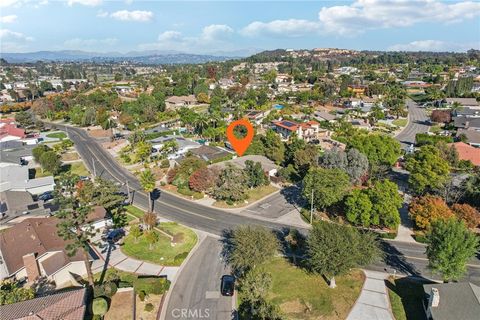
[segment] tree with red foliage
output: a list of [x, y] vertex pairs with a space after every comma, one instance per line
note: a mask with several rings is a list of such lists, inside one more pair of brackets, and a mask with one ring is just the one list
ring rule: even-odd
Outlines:
[[191, 189], [197, 192], [206, 192], [210, 190], [215, 186], [218, 175], [215, 170], [207, 167], [204, 167], [197, 170], [190, 176], [189, 183], [190, 189]]
[[428, 229], [433, 221], [440, 220], [445, 220], [450, 218], [454, 216], [452, 211], [445, 202], [442, 198], [435, 196], [428, 195], [426, 196], [418, 197], [414, 199], [410, 204], [409, 213], [412, 218], [415, 222], [416, 226], [422, 229]]
[[468, 228], [472, 229], [476, 227], [480, 224], [480, 213], [478, 210], [471, 206], [467, 204], [455, 204], [451, 207], [454, 213], [457, 217], [458, 219], [463, 220]]
[[452, 119], [450, 110], [433, 110], [431, 114], [431, 119], [433, 122], [442, 123], [450, 123]]

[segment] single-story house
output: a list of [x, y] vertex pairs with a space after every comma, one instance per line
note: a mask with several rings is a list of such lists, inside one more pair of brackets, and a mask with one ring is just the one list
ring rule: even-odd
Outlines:
[[261, 124], [263, 119], [267, 116], [269, 112], [267, 112], [256, 110], [252, 110], [247, 113], [246, 116], [250, 122], [260, 125]]
[[210, 165], [214, 166], [224, 169], [228, 164], [232, 164], [242, 169], [244, 169], [246, 166], [245, 162], [249, 160], [255, 162], [259, 162], [262, 166], [264, 172], [270, 176], [275, 176], [279, 168], [275, 163], [264, 156], [258, 155], [245, 155], [247, 156], [238, 157], [234, 159], [221, 162]]
[[25, 138], [26, 136], [25, 130], [21, 128], [18, 128], [16, 125], [8, 123], [0, 127], [0, 142], [8, 141], [13, 140], [20, 140]]
[[336, 115], [334, 115], [324, 111], [315, 111], [314, 114], [314, 116], [317, 120], [322, 121], [326, 121], [331, 123], [335, 122], [337, 118]]
[[439, 283], [423, 285], [425, 296], [423, 303], [424, 308], [427, 319], [432, 320], [450, 320], [454, 319], [463, 320], [478, 320], [480, 313], [480, 287], [471, 283], [465, 282], [460, 283]]
[[459, 137], [464, 136], [466, 139], [468, 144], [472, 146], [479, 147], [480, 147], [480, 131], [474, 130], [462, 129], [458, 129], [457, 132], [456, 136]]
[[[11, 278], [21, 279], [26, 278], [29, 282], [33, 282], [38, 278], [44, 276], [49, 280], [55, 282], [57, 288], [70, 286], [72, 282], [72, 277], [83, 276], [87, 273], [82, 251], [78, 250], [74, 256], [69, 256], [66, 251], [65, 247], [69, 242], [62, 239], [57, 233], [57, 225], [60, 221], [54, 217], [46, 218], [29, 218], [5, 230], [0, 233], [0, 252], [3, 263], [0, 267], [0, 279]], [[91, 256], [89, 260], [94, 260]]]
[[8, 141], [0, 142], [0, 162], [5, 162], [17, 164], [23, 164], [27, 163], [33, 159], [32, 150], [35, 146], [31, 145], [25, 145], [22, 141], [16, 140], [10, 140]]
[[474, 98], [446, 98], [445, 101], [448, 106], [452, 106], [455, 102], [459, 103], [460, 105], [464, 107], [468, 107], [479, 108], [480, 106], [479, 102]]
[[16, 303], [0, 306], [0, 313], [3, 320], [37, 320], [42, 319], [61, 320], [83, 320], [86, 315], [86, 312], [88, 297], [86, 288], [78, 288], [76, 289], [63, 290], [59, 292]]
[[454, 117], [454, 124], [455, 128], [480, 130], [480, 117], [478, 118], [464, 117]]
[[355, 128], [369, 130], [369, 131], [372, 129], [370, 123], [369, 124], [368, 120], [362, 119], [352, 119], [350, 122]]
[[460, 160], [464, 160], [469, 161], [475, 166], [480, 166], [480, 148], [477, 148], [463, 142], [456, 142], [448, 145], [453, 145], [457, 152]]
[[191, 153], [196, 156], [208, 162], [214, 161], [220, 159], [230, 156], [231, 156], [231, 153], [223, 149], [216, 147], [204, 145], [200, 147], [190, 150]]
[[176, 142], [178, 146], [178, 150], [173, 154], [169, 155], [169, 159], [176, 159], [188, 152], [190, 150], [201, 147], [200, 143], [187, 139], [181, 136], [171, 135], [167, 136], [161, 137], [151, 140], [152, 147], [158, 150], [161, 150], [166, 142], [172, 141]]
[[7, 190], [9, 191], [0, 192], [0, 224], [4, 224], [12, 220], [27, 214], [32, 215], [36, 215], [45, 216], [50, 214], [50, 209], [45, 207], [43, 201], [35, 201], [30, 193], [23, 191], [15, 191]]
[[48, 191], [54, 191], [55, 184], [53, 176], [49, 176], [33, 179], [29, 179], [29, 174], [28, 167], [17, 164], [2, 162], [0, 162], [0, 174], [1, 178], [0, 185], [0, 192], [11, 190], [12, 191], [26, 191], [33, 195], [38, 195]]
[[193, 95], [190, 95], [186, 96], [172, 96], [168, 98], [165, 101], [167, 110], [168, 109], [175, 109], [183, 107], [188, 107], [193, 106], [198, 104], [198, 102], [195, 96]]
[[458, 117], [466, 117], [473, 118], [480, 117], [480, 110], [478, 109], [473, 109], [469, 107], [466, 107], [461, 109], [455, 110], [455, 115]]

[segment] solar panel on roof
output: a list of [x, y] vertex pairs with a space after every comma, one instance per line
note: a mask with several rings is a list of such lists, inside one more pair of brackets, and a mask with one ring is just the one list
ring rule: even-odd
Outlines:
[[288, 127], [292, 127], [296, 125], [297, 124], [288, 121], [284, 121], [283, 124], [284, 125]]

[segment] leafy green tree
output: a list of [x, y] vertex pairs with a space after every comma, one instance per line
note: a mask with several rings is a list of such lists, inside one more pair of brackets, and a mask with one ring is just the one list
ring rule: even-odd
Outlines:
[[139, 226], [140, 225], [135, 225], [130, 228], [130, 235], [132, 235], [134, 237], [135, 243], [138, 243], [138, 239], [142, 234], [142, 232]]
[[139, 180], [140, 184], [145, 192], [147, 192], [149, 201], [149, 212], [153, 211], [153, 203], [152, 194], [155, 189], [156, 181], [155, 177], [153, 173], [150, 169], [146, 169], [140, 173]]
[[381, 252], [374, 234], [370, 233], [361, 233], [355, 228], [328, 222], [319, 222], [314, 225], [307, 240], [308, 265], [312, 271], [330, 277], [330, 288], [336, 288], [335, 276], [347, 273], [351, 268], [365, 266], [375, 261], [381, 256]]
[[230, 238], [225, 239], [223, 253], [226, 258], [226, 260], [237, 273], [243, 274], [260, 266], [270, 261], [274, 258], [279, 248], [279, 244], [277, 239], [271, 231], [263, 227], [247, 225], [243, 225], [232, 231]]
[[328, 207], [342, 200], [350, 187], [350, 181], [348, 176], [344, 171], [337, 169], [312, 168], [303, 179], [303, 189], [302, 193], [304, 197], [310, 201], [313, 193], [313, 202], [316, 207], [323, 210]]
[[368, 193], [364, 191], [359, 189], [354, 189], [351, 194], [346, 197], [345, 202], [345, 212], [347, 220], [352, 223], [357, 225], [361, 225], [365, 227], [369, 227], [371, 223], [371, 214], [373, 206]]
[[38, 146], [32, 149], [32, 154], [36, 162], [40, 163], [40, 159], [43, 154], [44, 153], [52, 150], [51, 148], [44, 144], [40, 145], [38, 145]]
[[325, 168], [332, 169], [336, 168], [340, 169], [344, 171], [349, 175], [350, 179], [353, 184], [359, 184], [362, 180], [362, 178], [366, 176], [368, 172], [369, 164], [367, 157], [356, 149], [352, 148], [346, 152], [342, 150], [338, 149], [333, 149], [325, 152], [320, 160], [320, 165]]
[[397, 161], [401, 154], [400, 143], [392, 137], [382, 134], [369, 134], [357, 133], [349, 137], [346, 137], [346, 141], [349, 148], [354, 148], [367, 156], [369, 162], [371, 166], [386, 165], [391, 166]]
[[384, 102], [388, 110], [398, 118], [405, 113], [405, 105], [406, 91], [402, 87], [398, 85], [394, 85], [387, 88], [385, 95]]
[[426, 251], [427, 256], [429, 260], [429, 267], [436, 273], [440, 274], [444, 281], [457, 280], [466, 272], [466, 265], [469, 259], [475, 255], [478, 247], [479, 241], [476, 235], [468, 230], [463, 222], [455, 219], [439, 220], [432, 223], [432, 230], [427, 234], [428, 245]]
[[21, 287], [18, 282], [10, 280], [4, 280], [0, 282], [0, 305], [4, 305], [11, 304], [27, 300], [33, 299], [35, 295], [35, 291], [34, 288]]
[[144, 236], [147, 241], [149, 244], [149, 250], [152, 250], [154, 245], [159, 241], [159, 237], [158, 233], [153, 230], [149, 230], [151, 231], [146, 232]]
[[251, 160], [247, 160], [245, 163], [245, 169], [244, 169], [247, 176], [247, 181], [248, 187], [253, 188], [269, 184], [269, 181], [267, 176], [264, 171], [260, 162], [254, 162]]
[[293, 159], [293, 163], [294, 167], [299, 175], [303, 177], [308, 172], [310, 168], [318, 166], [318, 151], [316, 146], [309, 144], [295, 153]]
[[257, 135], [253, 138], [252, 142], [245, 153], [245, 155], [265, 155], [265, 148], [261, 139], [261, 135]]
[[443, 188], [449, 180], [450, 167], [448, 162], [442, 158], [438, 149], [433, 146], [427, 145], [422, 147], [406, 160], [406, 169], [410, 172], [409, 183], [411, 187], [416, 193], [421, 194], [427, 191], [433, 191]]
[[262, 140], [264, 147], [265, 152], [265, 156], [279, 165], [283, 161], [284, 157], [285, 147], [279, 136], [272, 130], [268, 130]]
[[213, 191], [213, 195], [216, 199], [220, 200], [224, 200], [228, 202], [234, 202], [238, 201], [245, 200], [247, 196], [246, 191], [248, 184], [247, 177], [244, 171], [231, 165], [227, 165], [221, 172], [218, 179], [217, 184]]
[[375, 225], [379, 225], [386, 226], [392, 229], [396, 229], [400, 222], [399, 208], [402, 208], [403, 200], [398, 191], [398, 185], [388, 180], [384, 180], [375, 182], [374, 186], [369, 190], [370, 200], [372, 204], [371, 223]]
[[15, 114], [15, 120], [21, 127], [26, 128], [30, 127], [34, 125], [34, 119], [32, 114], [28, 112], [24, 111], [21, 111]]
[[40, 158], [40, 163], [42, 167], [42, 169], [52, 173], [53, 174], [54, 174], [58, 173], [61, 167], [61, 162], [59, 156], [53, 151], [47, 151], [42, 154]]
[[152, 150], [152, 144], [148, 142], [142, 141], [138, 143], [137, 143], [135, 147], [135, 151], [134, 152], [136, 161], [142, 162], [143, 163], [147, 161], [150, 158]]

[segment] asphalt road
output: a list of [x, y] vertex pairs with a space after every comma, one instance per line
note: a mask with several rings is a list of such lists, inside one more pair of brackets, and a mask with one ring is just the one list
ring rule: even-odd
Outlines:
[[427, 116], [424, 108], [422, 108], [416, 103], [412, 100], [408, 99], [407, 102], [409, 122], [402, 132], [397, 135], [396, 138], [401, 144], [403, 149], [407, 149], [410, 145], [414, 143], [416, 134], [421, 133], [425, 133], [429, 131], [428, 117]]
[[225, 265], [221, 258], [222, 244], [216, 239], [208, 236], [201, 244], [199, 248], [194, 253], [178, 277], [172, 289], [168, 305], [165, 314], [165, 319], [198, 319], [200, 318], [214, 320], [229, 320], [233, 318], [232, 309], [233, 298], [220, 295], [220, 285], [222, 275], [229, 274], [229, 270]]

